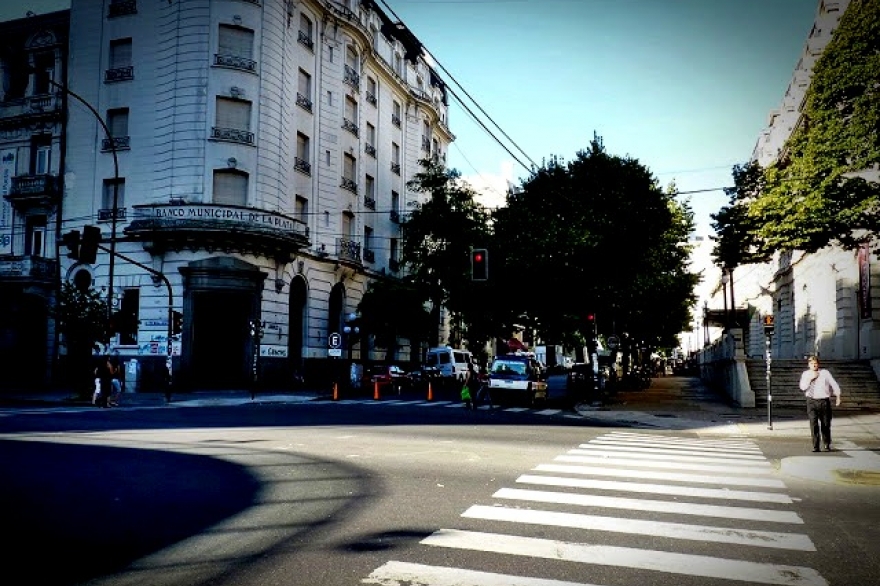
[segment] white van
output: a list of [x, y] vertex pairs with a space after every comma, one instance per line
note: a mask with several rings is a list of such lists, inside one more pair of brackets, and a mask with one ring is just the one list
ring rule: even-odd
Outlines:
[[469, 365], [472, 361], [472, 357], [469, 351], [462, 349], [454, 349], [450, 347], [431, 348], [426, 353], [425, 365], [427, 368], [436, 369], [440, 377], [458, 380], [463, 380]]

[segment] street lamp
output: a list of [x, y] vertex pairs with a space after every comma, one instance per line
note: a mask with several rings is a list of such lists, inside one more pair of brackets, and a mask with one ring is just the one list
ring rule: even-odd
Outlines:
[[353, 324], [357, 318], [356, 313], [349, 313], [345, 318], [345, 324], [343, 328], [343, 332], [346, 337], [346, 343], [348, 347], [348, 358], [351, 362], [353, 350], [353, 339], [361, 332], [358, 326]]
[[106, 134], [113, 159], [114, 170], [113, 193], [110, 245], [109, 247], [107, 304], [108, 322], [111, 318], [113, 310], [114, 275], [118, 206], [119, 171], [116, 145], [112, 135], [106, 123], [94, 107], [83, 98], [65, 85], [58, 83], [51, 79], [46, 80], [53, 86], [58, 88], [66, 94], [74, 98], [86, 107], [94, 116]]
[[722, 272], [721, 281], [723, 290], [724, 306], [724, 328], [727, 329], [729, 325], [729, 316], [727, 300], [727, 287], [729, 280], [729, 276], [726, 268], [722, 268]]

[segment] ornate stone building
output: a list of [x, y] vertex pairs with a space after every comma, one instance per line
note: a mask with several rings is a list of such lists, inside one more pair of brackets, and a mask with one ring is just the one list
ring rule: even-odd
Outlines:
[[[268, 0], [104, 1], [72, 0], [68, 87], [104, 117], [110, 137], [88, 109], [70, 104], [64, 189], [64, 231], [99, 225], [103, 244], [94, 265], [61, 259], [61, 278], [102, 288], [124, 320], [111, 349], [138, 368], [141, 389], [160, 388], [165, 370], [169, 307], [182, 315], [181, 334], [172, 344], [174, 380], [187, 388], [245, 388], [256, 376], [265, 384], [285, 387], [302, 370], [319, 380], [330, 368], [329, 335], [343, 332], [345, 317], [354, 312], [370, 281], [399, 276], [400, 217], [418, 199], [406, 183], [419, 169], [418, 160], [432, 156], [443, 160], [453, 136], [448, 128], [446, 87], [425, 59], [421, 44], [403, 23], [392, 20], [372, 1]], [[365, 336], [346, 340], [357, 360], [379, 357]], [[263, 336], [252, 336], [254, 320]]]

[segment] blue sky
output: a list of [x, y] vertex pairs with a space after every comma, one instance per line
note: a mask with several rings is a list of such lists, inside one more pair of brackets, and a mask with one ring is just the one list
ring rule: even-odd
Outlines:
[[[407, 24], [434, 57], [520, 147], [538, 164], [554, 154], [569, 160], [598, 132], [610, 154], [631, 155], [647, 166], [664, 185], [674, 179], [682, 191], [729, 186], [731, 165], [747, 161], [771, 109], [779, 106], [816, 14], [816, 0], [386, 0], [390, 8]], [[458, 139], [449, 150], [448, 164], [468, 177], [477, 176], [489, 181], [494, 176], [507, 174], [516, 182], [528, 173], [451, 98], [450, 126]], [[716, 192], [689, 195], [698, 223], [698, 234], [709, 233], [709, 215], [727, 202], [726, 195]], [[41, 13], [70, 6], [68, 0], [28, 0], [18, 7], [2, 2], [0, 20], [23, 17], [27, 9]], [[498, 137], [504, 139], [449, 76], [440, 71], [449, 85]], [[515, 148], [509, 146], [517, 157], [529, 163]]]

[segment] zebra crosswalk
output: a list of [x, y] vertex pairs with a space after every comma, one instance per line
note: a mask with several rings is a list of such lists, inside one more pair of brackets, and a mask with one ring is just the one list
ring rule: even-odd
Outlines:
[[[642, 584], [650, 573], [701, 584], [714, 579], [722, 583], [763, 584], [798, 586], [828, 586], [827, 580], [808, 563], [816, 549], [786, 492], [787, 488], [753, 441], [736, 437], [713, 439], [662, 436], [636, 431], [615, 430], [577, 446], [516, 478], [516, 486], [503, 486], [492, 495], [493, 503], [474, 504], [461, 513], [462, 526], [438, 529], [420, 541], [426, 564], [417, 559], [390, 559], [360, 581], [366, 585], [389, 586], [405, 584], [440, 586], [597, 586], [613, 570], [616, 584]], [[514, 559], [540, 560], [543, 565], [491, 564], [492, 568], [548, 568], [553, 564], [577, 564], [578, 571], [555, 574], [568, 580], [490, 571], [482, 567], [437, 563], [432, 551], [461, 551]], [[471, 559], [449, 556], [443, 560]]]

